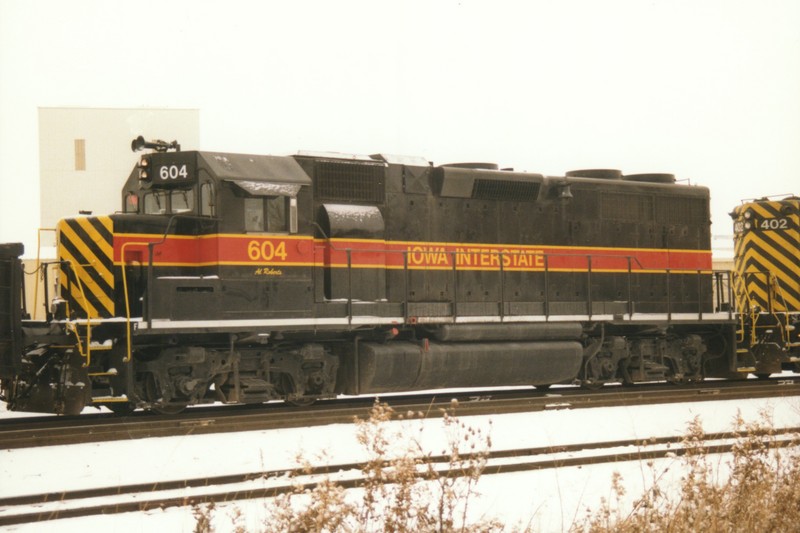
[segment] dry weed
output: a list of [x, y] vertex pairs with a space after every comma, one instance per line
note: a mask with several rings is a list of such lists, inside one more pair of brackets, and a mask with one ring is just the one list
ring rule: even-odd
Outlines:
[[779, 447], [770, 417], [763, 413], [759, 423], [747, 423], [738, 415], [734, 422], [734, 430], [738, 435], [729, 460], [717, 462], [704, 448], [703, 431], [698, 418], [691, 422], [684, 440], [685, 454], [682, 458], [680, 468], [683, 473], [678, 491], [659, 487], [658, 482], [663, 474], [655, 471], [652, 466], [654, 483], [626, 512], [622, 499], [624, 492], [621, 476], [617, 473], [612, 481], [614, 501], [603, 501], [597, 511], [588, 510], [584, 520], [570, 528], [575, 533], [630, 533], [646, 531], [685, 533], [776, 532], [800, 531], [800, 454], [796, 437], [793, 447]]
[[[261, 531], [314, 532], [408, 532], [415, 531], [456, 532], [501, 531], [502, 527], [498, 522], [483, 520], [476, 523], [468, 523], [469, 502], [477, 495], [476, 486], [485, 466], [492, 440], [479, 429], [471, 428], [455, 416], [456, 401], [442, 413], [448, 443], [440, 455], [448, 457], [445, 468], [423, 444], [421, 436], [423, 425], [419, 424], [420, 435], [409, 435], [388, 422], [398, 419], [423, 419], [424, 413], [408, 413], [399, 417], [390, 406], [376, 401], [367, 420], [355, 420], [357, 440], [368, 456], [361, 470], [363, 482], [357, 490], [348, 491], [329, 477], [322, 478], [311, 488], [298, 480], [293, 491], [265, 502], [265, 518]], [[214, 505], [203, 508], [195, 507], [196, 532], [209, 533], [213, 531]], [[300, 458], [305, 471], [310, 472], [310, 463]]]

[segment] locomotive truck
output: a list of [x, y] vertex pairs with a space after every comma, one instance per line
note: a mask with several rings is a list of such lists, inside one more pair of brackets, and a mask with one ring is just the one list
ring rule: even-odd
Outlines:
[[[49, 308], [45, 320], [30, 320], [24, 307], [20, 244], [0, 245], [0, 393], [11, 409], [75, 414], [91, 404], [122, 412], [137, 408], [175, 414], [190, 405], [207, 402], [250, 403], [283, 400], [300, 405], [337, 396], [462, 387], [533, 386], [573, 383], [589, 388], [650, 381], [693, 382], [709, 376], [742, 377], [750, 373], [766, 375], [796, 361], [797, 259], [797, 201], [787, 217], [794, 230], [794, 243], [784, 245], [793, 286], [792, 311], [742, 300], [743, 314], [736, 311], [736, 297], [764, 290], [762, 278], [742, 266], [737, 276], [711, 271], [709, 189], [676, 182], [672, 174], [634, 174], [604, 169], [574, 171], [553, 177], [480, 163], [436, 165], [420, 157], [301, 152], [289, 157], [179, 150], [178, 144], [137, 139], [131, 144], [134, 151], [146, 150], [123, 185], [120, 213], [69, 217], [57, 223], [57, 260], [41, 264], [36, 274], [47, 279]], [[769, 311], [782, 326], [764, 329]]]

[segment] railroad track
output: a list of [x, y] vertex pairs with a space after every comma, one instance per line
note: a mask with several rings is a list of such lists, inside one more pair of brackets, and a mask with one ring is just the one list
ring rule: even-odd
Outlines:
[[[0, 420], [0, 450], [18, 448], [174, 436], [315, 426], [351, 422], [355, 417], [366, 418], [375, 399], [367, 397], [322, 401], [309, 408], [299, 408], [276, 403], [257, 406], [228, 406], [195, 408], [174, 416], [156, 416], [138, 411], [130, 415], [96, 414], [71, 417], [43, 417]], [[452, 398], [458, 399], [460, 416], [519, 413], [555, 409], [568, 409], [775, 397], [800, 395], [800, 375], [792, 378], [778, 378], [740, 382], [705, 382], [677, 388], [663, 384], [638, 385], [633, 387], [609, 386], [598, 391], [588, 392], [578, 388], [557, 388], [548, 392], [524, 390], [441, 393], [433, 395], [409, 395], [381, 398], [398, 412], [412, 411], [425, 413], [429, 417], [441, 416], [441, 411], [449, 407]]]
[[[364, 486], [366, 463], [346, 463], [321, 467], [253, 472], [169, 481], [26, 495], [0, 499], [0, 526], [6, 526], [96, 515], [146, 511], [171, 507], [192, 506], [213, 502], [220, 503], [272, 497], [314, 487], [324, 479], [332, 480], [345, 489]], [[631, 461], [645, 461], [685, 455], [684, 436], [624, 440], [491, 451], [485, 455], [486, 461], [482, 476], [566, 467], [572, 467]], [[451, 455], [437, 455], [422, 458], [418, 471], [420, 480], [464, 475], [461, 466], [451, 470]], [[705, 433], [702, 446], [694, 443], [692, 449], [717, 454], [731, 452], [737, 440], [745, 436], [741, 433]], [[797, 446], [800, 426], [769, 431], [768, 445], [773, 448]], [[468, 461], [476, 457], [464, 453], [460, 459]]]

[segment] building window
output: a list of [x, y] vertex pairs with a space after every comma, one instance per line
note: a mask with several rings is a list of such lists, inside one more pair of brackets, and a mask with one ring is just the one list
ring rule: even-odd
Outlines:
[[86, 169], [85, 139], [74, 139], [75, 161], [75, 171], [85, 171]]

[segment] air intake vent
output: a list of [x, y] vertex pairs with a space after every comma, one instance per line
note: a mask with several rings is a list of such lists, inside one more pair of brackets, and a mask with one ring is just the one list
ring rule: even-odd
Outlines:
[[644, 195], [628, 193], [614, 193], [606, 192], [601, 194], [601, 215], [602, 219], [607, 220], [630, 222], [649, 222], [653, 220], [654, 214], [654, 210], [653, 197], [649, 195]]
[[315, 175], [315, 196], [318, 201], [362, 202], [376, 204], [385, 202], [385, 166], [381, 164], [355, 163], [336, 161], [321, 161], [316, 164]]
[[686, 225], [692, 227], [701, 227], [708, 223], [709, 219], [707, 208], [706, 200], [699, 198], [671, 197], [662, 197], [656, 205], [656, 221], [668, 225]]
[[476, 199], [489, 200], [528, 201], [536, 201], [538, 197], [540, 188], [540, 183], [536, 182], [497, 180], [475, 179], [473, 186], [472, 198]]

